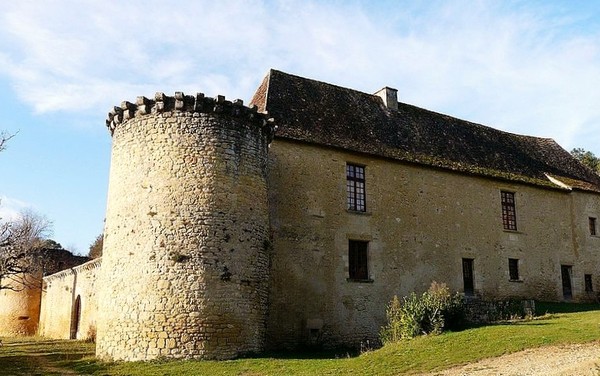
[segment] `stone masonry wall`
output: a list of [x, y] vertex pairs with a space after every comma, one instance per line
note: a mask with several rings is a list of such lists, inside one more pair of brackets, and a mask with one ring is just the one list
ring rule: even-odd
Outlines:
[[99, 285], [97, 281], [101, 268], [102, 259], [100, 258], [89, 262], [73, 269], [77, 272], [77, 277], [75, 293], [75, 299], [80, 298], [80, 315], [79, 322], [73, 336], [77, 339], [91, 340], [95, 339], [97, 328], [98, 294]]
[[[74, 266], [86, 260], [86, 257], [75, 256], [69, 251], [62, 249], [41, 249], [37, 255], [37, 259], [41, 262], [42, 270], [35, 274], [15, 275], [10, 281], [10, 285], [15, 289], [6, 289], [0, 290], [0, 335], [13, 336], [27, 336], [36, 334], [39, 328], [40, 314], [40, 307], [42, 291], [42, 273], [54, 273], [66, 267]], [[2, 284], [6, 283], [5, 279]]]
[[[600, 236], [590, 234], [587, 217], [600, 218], [600, 195], [578, 191], [567, 192], [427, 168], [378, 157], [276, 138], [270, 146], [269, 197], [274, 253], [271, 272], [270, 302], [267, 344], [270, 348], [293, 347], [301, 345], [341, 346], [376, 340], [380, 328], [385, 322], [385, 307], [394, 295], [402, 296], [427, 290], [432, 282], [446, 283], [451, 290], [464, 292], [462, 258], [472, 259], [475, 295], [488, 299], [522, 298], [549, 301], [565, 301], [561, 279], [561, 265], [572, 266], [572, 301], [592, 300], [600, 289]], [[347, 211], [346, 163], [365, 166], [366, 213]], [[367, 264], [369, 281], [349, 281], [349, 240], [368, 241]], [[515, 192], [518, 231], [503, 230], [500, 190]], [[509, 274], [509, 258], [518, 260], [519, 278], [513, 281]], [[591, 275], [594, 292], [585, 292], [584, 274]]]
[[267, 309], [270, 243], [266, 177], [267, 151], [274, 127], [254, 108], [244, 107], [241, 101], [229, 102], [223, 97], [207, 98], [202, 95], [186, 96], [177, 92], [173, 98], [158, 92], [154, 100], [140, 97], [135, 104], [125, 102], [109, 114], [107, 124], [113, 136], [113, 141], [100, 290], [97, 345], [97, 355], [104, 359], [127, 360], [145, 360], [160, 357], [222, 359], [263, 350]]
[[[96, 284], [97, 276], [101, 263], [101, 259], [96, 259], [76, 267], [59, 272], [44, 278], [44, 287], [42, 295], [39, 334], [44, 337], [66, 339], [94, 339], [96, 330], [97, 302]], [[76, 303], [79, 299], [79, 316], [76, 315]]]
[[[41, 279], [28, 274], [24, 277], [26, 282], [25, 285], [15, 281], [11, 284], [15, 287], [15, 290], [6, 289], [0, 290], [0, 335], [5, 336], [20, 336], [33, 335], [37, 332], [40, 311]], [[19, 280], [18, 275], [15, 279]]]
[[50, 338], [66, 339], [70, 339], [70, 331], [73, 301], [75, 278], [75, 274], [72, 269], [67, 269], [44, 278], [44, 291], [42, 297], [39, 335]]

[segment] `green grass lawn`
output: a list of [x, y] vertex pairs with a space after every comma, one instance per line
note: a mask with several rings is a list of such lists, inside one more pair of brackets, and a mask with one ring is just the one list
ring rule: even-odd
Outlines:
[[[533, 320], [499, 324], [446, 333], [438, 336], [425, 336], [388, 346], [353, 357], [342, 354], [328, 358], [321, 356], [312, 357], [308, 354], [284, 354], [229, 361], [170, 361], [115, 363], [105, 363], [93, 359], [94, 344], [76, 341], [50, 340], [39, 338], [3, 338], [4, 346], [0, 348], [0, 375], [77, 375], [82, 374], [105, 375], [326, 375], [394, 375], [439, 370], [489, 357], [493, 357], [530, 348], [549, 345], [598, 341], [600, 346], [600, 309], [596, 305], [596, 309], [583, 312], [550, 314]], [[561, 311], [557, 308], [546, 312]]]

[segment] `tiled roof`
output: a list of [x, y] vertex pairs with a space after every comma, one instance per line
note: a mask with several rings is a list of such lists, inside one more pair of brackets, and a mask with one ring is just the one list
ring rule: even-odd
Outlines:
[[274, 138], [285, 138], [340, 148], [440, 168], [560, 189], [578, 189], [600, 192], [600, 177], [580, 163], [552, 139], [517, 135], [399, 102], [397, 111], [387, 109], [380, 97], [350, 89], [271, 70], [254, 95], [252, 102], [275, 119], [278, 127]]

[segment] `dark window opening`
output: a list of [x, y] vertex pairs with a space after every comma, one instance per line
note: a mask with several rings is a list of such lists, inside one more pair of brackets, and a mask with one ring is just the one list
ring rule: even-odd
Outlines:
[[81, 299], [79, 295], [78, 295], [75, 300], [74, 305], [72, 309], [71, 321], [70, 334], [70, 339], [77, 339], [77, 336], [79, 329], [81, 317]]
[[349, 279], [354, 280], [369, 280], [368, 267], [368, 242], [364, 241], [349, 240]]
[[346, 164], [347, 180], [347, 204], [348, 210], [364, 212], [366, 211], [366, 203], [365, 180], [365, 168], [361, 166]]
[[594, 236], [597, 235], [596, 226], [596, 218], [592, 217], [589, 217], [589, 227], [590, 235]]
[[503, 228], [506, 230], [516, 231], [517, 229], [516, 219], [515, 196], [514, 192], [501, 191], [502, 218], [503, 222]]
[[571, 281], [572, 271], [572, 266], [565, 265], [561, 265], [561, 275], [563, 292], [563, 296], [565, 300], [570, 300], [572, 297], [572, 285]]
[[519, 261], [518, 259], [514, 259], [508, 258], [509, 264], [509, 276], [510, 280], [519, 280], [519, 269], [518, 267]]
[[474, 261], [473, 259], [463, 258], [462, 261], [463, 274], [464, 290], [465, 295], [474, 295], [474, 280], [473, 265]]
[[585, 291], [588, 292], [593, 292], [592, 275], [590, 274], [586, 274], [584, 275]]

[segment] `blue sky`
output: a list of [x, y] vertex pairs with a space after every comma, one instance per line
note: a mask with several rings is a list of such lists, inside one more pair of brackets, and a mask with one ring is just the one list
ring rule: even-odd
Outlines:
[[0, 130], [16, 134], [0, 157], [0, 217], [11, 219], [21, 210], [31, 208], [54, 222], [54, 239], [67, 247], [84, 254], [95, 237], [102, 232], [109, 172], [111, 140], [104, 123], [108, 110], [124, 100], [133, 101], [139, 95], [151, 96], [157, 91], [195, 93], [247, 100], [270, 68], [372, 93], [385, 86], [398, 88], [400, 101], [515, 133], [553, 138], [568, 150], [579, 146], [600, 155], [600, 2], [590, 1], [293, 1], [158, 1], [64, 0], [42, 1], [19, 0], [4, 3], [0, 18]]

